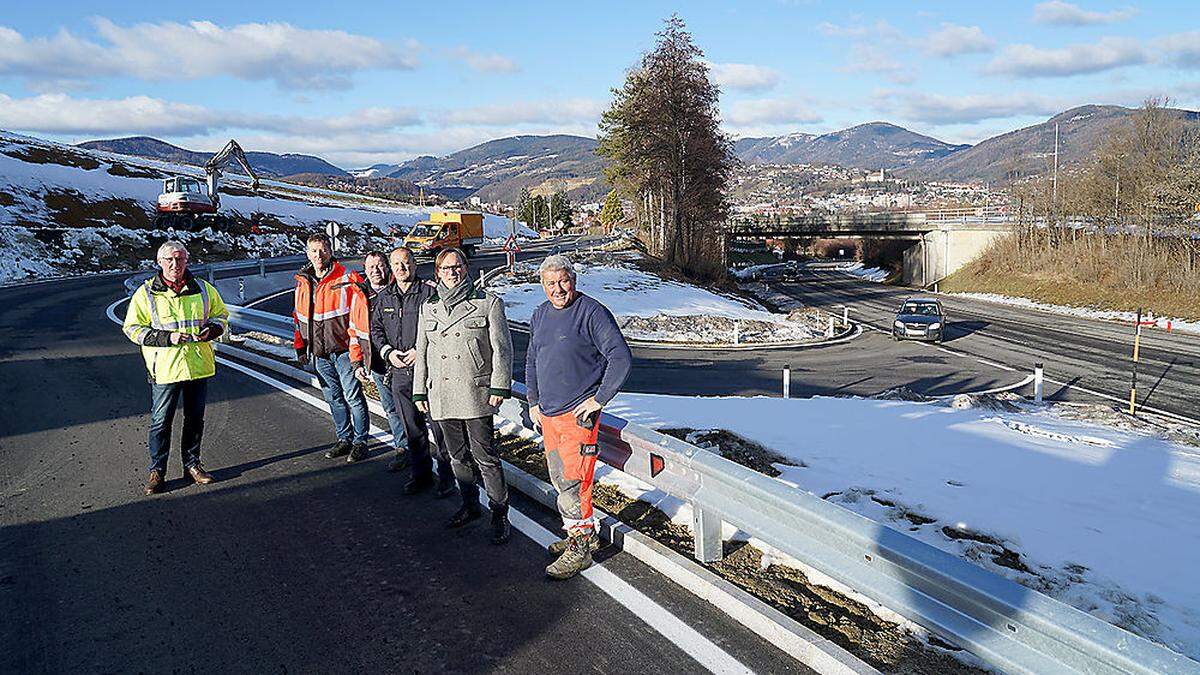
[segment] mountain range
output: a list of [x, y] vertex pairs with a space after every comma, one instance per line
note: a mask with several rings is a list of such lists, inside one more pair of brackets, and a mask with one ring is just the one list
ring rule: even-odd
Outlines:
[[[980, 182], [1045, 172], [1054, 149], [1054, 126], [1059, 125], [1059, 167], [1069, 167], [1084, 162], [1115, 125], [1129, 119], [1136, 110], [1117, 106], [1085, 105], [1057, 114], [1044, 122], [989, 138], [974, 145], [955, 145], [884, 122], [872, 122], [825, 134], [793, 133], [781, 136], [737, 139], [733, 148], [738, 160], [748, 164], [830, 164], [863, 169], [892, 169], [909, 178]], [[574, 201], [600, 201], [609, 189], [602, 173], [606, 160], [595, 155], [596, 139], [571, 135], [527, 136], [497, 139], [441, 157], [422, 156], [397, 164], [380, 164], [348, 172], [311, 155], [246, 153], [255, 169], [269, 175], [324, 174], [351, 179], [395, 179], [453, 199], [475, 196], [485, 200], [515, 203], [523, 188], [536, 195], [565, 190]], [[83, 147], [191, 164], [203, 164], [211, 154], [189, 151], [151, 138], [136, 137], [84, 143]], [[1200, 127], [1200, 112], [1171, 110], [1190, 124]]]
[[[174, 163], [202, 166], [215, 154], [188, 150], [151, 137], [136, 136], [116, 139], [91, 141], [79, 144], [82, 148], [136, 156]], [[350, 173], [315, 156], [302, 154], [282, 154], [246, 151], [246, 159], [257, 173], [272, 177], [283, 177], [300, 174], [322, 174], [345, 177], [349, 177]], [[240, 171], [235, 162], [229, 166], [229, 171]]]

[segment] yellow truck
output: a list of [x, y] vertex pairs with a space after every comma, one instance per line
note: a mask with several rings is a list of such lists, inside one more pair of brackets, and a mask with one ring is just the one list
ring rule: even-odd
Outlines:
[[469, 257], [473, 256], [477, 246], [483, 243], [483, 216], [482, 212], [462, 211], [432, 211], [428, 220], [416, 223], [404, 240], [404, 246], [416, 253], [434, 255], [443, 248], [458, 247]]

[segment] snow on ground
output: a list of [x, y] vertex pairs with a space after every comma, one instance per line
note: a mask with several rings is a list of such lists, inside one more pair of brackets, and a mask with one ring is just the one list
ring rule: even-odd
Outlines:
[[859, 262], [854, 262], [839, 266], [839, 270], [872, 282], [883, 282], [891, 274], [886, 270], [875, 267], [864, 267], [863, 263]]
[[[68, 193], [86, 208], [99, 202], [112, 201], [88, 216], [102, 222], [111, 210], [130, 207], [144, 211], [149, 221], [162, 186], [160, 178], [120, 173], [157, 174], [203, 175], [200, 168], [82, 149], [0, 131], [0, 238], [0, 284], [30, 277], [124, 268], [111, 254], [125, 245], [134, 248], [164, 239], [169, 233], [117, 224], [131, 222], [129, 216], [100, 227], [71, 227], [63, 236], [65, 241], [49, 243], [36, 237], [40, 228], [61, 228], [51, 204], [57, 194]], [[235, 236], [222, 232], [181, 233], [183, 238], [224, 239], [225, 249], [252, 251], [259, 255], [298, 252], [299, 236], [332, 220], [359, 234], [386, 237], [391, 227], [404, 232], [413, 224], [426, 218], [430, 209], [267, 180], [259, 196], [222, 194], [222, 214], [247, 217], [256, 212], [270, 214], [292, 232]], [[508, 236], [511, 225], [507, 218], [485, 214], [485, 237], [494, 242]], [[521, 236], [536, 237], [536, 233], [521, 224], [517, 230]], [[235, 175], [229, 183], [236, 184], [244, 181]]]
[[[1026, 298], [987, 293], [962, 292], [948, 294], [950, 295], [973, 298], [987, 301], [1073, 316], [1121, 322], [1132, 324], [1137, 318], [1136, 312], [1097, 309], [1093, 308], [1058, 305], [1040, 302]], [[1172, 330], [1200, 333], [1200, 322], [1167, 317], [1150, 317], [1142, 316], [1143, 321], [1153, 320], [1158, 328], [1166, 329], [1169, 322]]]
[[[696, 343], [734, 343], [735, 331], [739, 342], [755, 342], [809, 340], [822, 336], [820, 321], [789, 321], [786, 316], [771, 313], [756, 303], [746, 299], [724, 295], [690, 284], [668, 280], [636, 267], [629, 256], [609, 256], [606, 263], [575, 261], [578, 289], [611, 309], [627, 338]], [[488, 286], [504, 300], [508, 319], [528, 324], [536, 307], [546, 301], [546, 296], [536, 277], [536, 264], [518, 263], [515, 279], [501, 277]]]
[[[980, 407], [961, 409], [944, 404], [843, 398], [792, 399], [682, 397], [621, 393], [605, 410], [646, 426], [728, 430], [791, 458], [798, 466], [777, 464], [782, 480], [1194, 658], [1200, 654], [1200, 449], [1138, 430], [1117, 428], [1071, 414], [1027, 404], [1005, 411]], [[606, 467], [597, 478], [654, 504], [682, 523], [690, 523], [686, 505]]]

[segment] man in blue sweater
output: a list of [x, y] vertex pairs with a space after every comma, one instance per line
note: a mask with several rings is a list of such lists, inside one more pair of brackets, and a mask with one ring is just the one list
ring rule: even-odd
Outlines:
[[601, 408], [615, 396], [631, 369], [632, 355], [611, 312], [593, 298], [576, 291], [576, 272], [565, 255], [547, 256], [539, 268], [539, 276], [548, 300], [536, 309], [530, 321], [531, 337], [527, 352], [526, 379], [531, 420], [543, 435], [548, 471], [559, 496], [557, 503], [568, 537], [548, 547], [558, 557], [546, 570], [548, 577], [566, 579], [592, 565], [592, 552], [599, 547], [593, 514], [592, 491]]

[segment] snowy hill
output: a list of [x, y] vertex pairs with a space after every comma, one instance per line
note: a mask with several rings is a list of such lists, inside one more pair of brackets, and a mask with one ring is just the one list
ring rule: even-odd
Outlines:
[[[227, 231], [171, 232], [154, 229], [154, 206], [164, 178], [173, 174], [201, 176], [203, 171], [195, 167], [80, 148], [0, 131], [0, 248], [0, 284], [33, 278], [112, 270], [132, 270], [146, 267], [160, 242], [172, 236], [186, 241], [196, 262], [299, 253], [303, 239], [332, 220], [342, 224], [347, 246], [352, 250], [373, 246], [383, 248], [393, 245], [394, 235], [426, 217], [427, 211], [412, 205], [267, 180], [257, 195], [235, 179], [222, 188], [222, 212], [233, 221]], [[508, 235], [508, 220], [489, 214], [485, 219], [485, 236], [498, 239]], [[521, 226], [521, 233], [533, 237], [533, 232]]]

